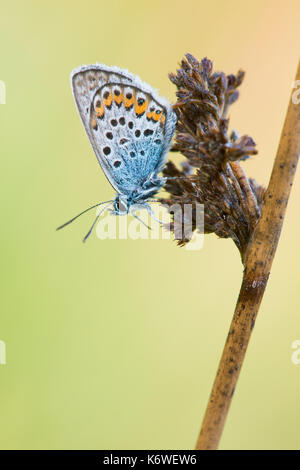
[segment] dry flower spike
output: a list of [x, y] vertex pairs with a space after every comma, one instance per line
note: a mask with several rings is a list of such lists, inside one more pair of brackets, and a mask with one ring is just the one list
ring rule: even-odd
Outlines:
[[[180, 170], [170, 161], [166, 165], [163, 176], [180, 177], [167, 180], [165, 188], [169, 194], [169, 198], [160, 200], [169, 207], [176, 203], [180, 205], [198, 203], [204, 204], [204, 233], [214, 233], [223, 238], [232, 238], [243, 256], [251, 234], [260, 214], [264, 189], [253, 180], [247, 178], [239, 162], [257, 153], [253, 139], [247, 136], [238, 137], [235, 132], [228, 133], [229, 120], [227, 116], [229, 108], [238, 98], [239, 94], [237, 89], [243, 81], [244, 72], [240, 71], [235, 75], [226, 75], [221, 72], [213, 72], [212, 62], [206, 57], [200, 62], [188, 53], [176, 74], [170, 74], [170, 78], [177, 88], [177, 101], [174, 106], [178, 119], [175, 144], [172, 150], [181, 152], [187, 159]], [[196, 229], [195, 211], [192, 211], [192, 228]], [[178, 242], [182, 245], [190, 240], [182, 237]]]

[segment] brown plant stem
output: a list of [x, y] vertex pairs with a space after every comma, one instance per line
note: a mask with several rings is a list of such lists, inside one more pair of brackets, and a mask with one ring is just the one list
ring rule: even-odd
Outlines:
[[[265, 194], [261, 215], [243, 257], [244, 271], [243, 279], [236, 307], [207, 407], [199, 437], [196, 446], [196, 450], [217, 449], [221, 436], [251, 335], [269, 276], [272, 263], [276, 250], [297, 165], [300, 149], [300, 104], [294, 104], [291, 99], [288, 108], [268, 188]], [[300, 80], [300, 62], [298, 68], [295, 80]]]

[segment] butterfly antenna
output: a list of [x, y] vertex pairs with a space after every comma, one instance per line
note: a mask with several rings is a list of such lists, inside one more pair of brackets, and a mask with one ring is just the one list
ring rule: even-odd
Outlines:
[[99, 213], [96, 217], [90, 229], [83, 239], [83, 242], [86, 242], [87, 238], [88, 239], [92, 232], [97, 222], [102, 214], [113, 201], [107, 201], [105, 202], [109, 202]]
[[71, 223], [79, 217], [90, 210], [103, 204], [113, 202], [113, 200], [109, 200], [111, 201], [105, 201], [94, 205], [88, 208], [65, 223], [57, 228], [56, 230], [59, 230], [63, 228]]

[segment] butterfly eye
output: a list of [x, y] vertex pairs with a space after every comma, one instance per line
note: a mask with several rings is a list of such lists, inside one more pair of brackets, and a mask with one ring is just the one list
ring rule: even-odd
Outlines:
[[112, 132], [107, 132], [106, 135], [107, 138], [111, 140], [113, 139], [113, 135]]
[[133, 129], [133, 123], [131, 120], [128, 124], [128, 127], [131, 129]]
[[120, 167], [121, 163], [121, 161], [117, 160], [113, 163], [113, 164], [115, 168], [116, 168]]
[[118, 123], [116, 119], [112, 119], [111, 121], [111, 125], [114, 127], [116, 127]]
[[140, 137], [141, 133], [141, 131], [140, 130], [136, 130], [135, 132], [135, 136], [138, 137]]
[[120, 119], [119, 117], [119, 122], [121, 125], [125, 125], [125, 119], [126, 118], [122, 117]]
[[149, 129], [146, 129], [144, 132], [144, 136], [147, 136], [145, 137], [152, 135], [153, 134], [153, 130]]
[[114, 207], [116, 212], [119, 213], [126, 213], [128, 212], [128, 208], [125, 200], [124, 202], [119, 196], [117, 196], [114, 202]]

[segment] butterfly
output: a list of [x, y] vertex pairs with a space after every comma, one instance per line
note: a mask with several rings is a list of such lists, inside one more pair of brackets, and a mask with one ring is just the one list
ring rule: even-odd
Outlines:
[[141, 81], [139, 77], [115, 66], [111, 67], [101, 64], [82, 66], [73, 70], [71, 74], [71, 86], [77, 109], [86, 132], [100, 165], [108, 180], [116, 191], [115, 199], [97, 204], [85, 210], [58, 228], [63, 228], [85, 212], [102, 204], [107, 204], [97, 216], [92, 226], [83, 241], [88, 238], [104, 210], [111, 206], [111, 212], [116, 215], [125, 215], [130, 213], [142, 222], [136, 214], [137, 210], [144, 208], [153, 216], [152, 210], [148, 203], [165, 184], [167, 179], [158, 175], [163, 169], [177, 121], [176, 115], [168, 101], [158, 95], [156, 91], [149, 85]]

